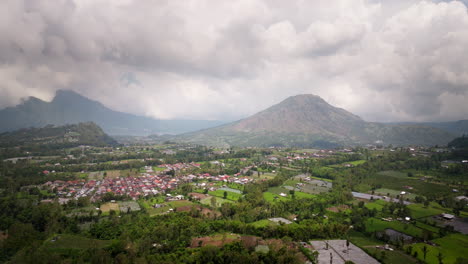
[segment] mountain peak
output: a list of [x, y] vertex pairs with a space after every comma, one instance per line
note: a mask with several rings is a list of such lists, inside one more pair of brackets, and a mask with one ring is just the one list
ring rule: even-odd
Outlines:
[[70, 90], [57, 90], [54, 98], [53, 101], [54, 102], [65, 100], [74, 100], [78, 99], [83, 100], [91, 100], [74, 91]]

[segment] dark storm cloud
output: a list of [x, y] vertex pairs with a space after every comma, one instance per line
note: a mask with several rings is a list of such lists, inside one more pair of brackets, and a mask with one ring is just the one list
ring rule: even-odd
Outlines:
[[467, 118], [468, 112], [468, 55], [464, 50], [468, 43], [468, 15], [466, 5], [461, 2], [397, 1], [274, 1], [218, 1], [88, 0], [2, 0], [0, 7], [0, 107], [17, 104], [22, 97], [30, 95], [50, 100], [57, 89], [71, 89], [100, 101], [113, 109], [163, 118], [190, 118], [229, 119], [242, 117], [260, 110], [289, 96], [301, 93], [313, 93], [368, 120], [398, 121], [413, 120], [442, 120]]

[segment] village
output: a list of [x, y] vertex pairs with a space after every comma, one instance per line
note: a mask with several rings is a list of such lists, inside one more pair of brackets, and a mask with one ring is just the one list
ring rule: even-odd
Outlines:
[[168, 191], [176, 189], [180, 185], [186, 183], [191, 183], [201, 188], [205, 188], [211, 191], [215, 191], [217, 187], [213, 187], [215, 182], [234, 183], [244, 185], [255, 180], [251, 177], [241, 176], [239, 172], [233, 176], [227, 175], [211, 175], [208, 173], [181, 175], [172, 175], [168, 172], [181, 169], [200, 166], [199, 164], [191, 163], [189, 164], [180, 163], [176, 164], [163, 164], [158, 167], [166, 169], [155, 172], [151, 166], [145, 166], [142, 170], [146, 171], [137, 177], [115, 177], [117, 178], [106, 177], [101, 180], [87, 180], [82, 179], [66, 181], [61, 180], [49, 181], [40, 186], [41, 189], [49, 191], [56, 194], [61, 203], [65, 203], [72, 199], [76, 200], [82, 197], [89, 197], [92, 202], [100, 201], [105, 194], [110, 192], [119, 196], [127, 196], [134, 200], [151, 195], [163, 194]]

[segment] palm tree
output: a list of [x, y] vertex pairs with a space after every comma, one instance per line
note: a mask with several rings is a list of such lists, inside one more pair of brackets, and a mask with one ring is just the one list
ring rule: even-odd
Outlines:
[[437, 256], [439, 263], [439, 264], [443, 264], [442, 260], [443, 258], [443, 256], [441, 252], [439, 252]]
[[422, 249], [423, 253], [424, 260], [426, 260], [426, 256], [428, 251], [428, 249], [426, 245], [424, 245]]

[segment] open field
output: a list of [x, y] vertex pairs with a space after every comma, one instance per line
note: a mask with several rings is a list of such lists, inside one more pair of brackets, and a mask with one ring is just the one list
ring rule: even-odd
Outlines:
[[118, 204], [120, 208], [120, 211], [123, 213], [131, 212], [140, 211], [141, 209], [140, 205], [137, 202], [133, 201], [119, 201]]
[[425, 206], [421, 204], [411, 204], [407, 206], [410, 210], [412, 218], [417, 219], [439, 214], [443, 213], [447, 211], [434, 202], [431, 202], [427, 208], [423, 207]]
[[221, 247], [223, 245], [240, 239], [240, 235], [227, 233], [222, 233], [224, 234], [218, 234], [210, 236], [195, 238], [192, 239], [191, 246], [193, 248], [210, 245], [215, 246]]
[[[407, 193], [403, 196], [405, 200], [408, 198], [411, 200], [414, 200], [416, 196], [415, 194], [411, 193], [411, 190], [404, 189], [400, 190], [396, 190], [384, 188], [380, 188], [375, 190], [375, 194], [384, 196], [388, 196], [394, 198], [396, 198], [397, 195], [401, 195], [401, 191], [405, 191]], [[409, 191], [410, 193], [407, 192]]]
[[378, 210], [376, 211], [381, 211], [383, 209], [384, 205], [389, 203], [383, 200], [376, 200], [372, 202], [370, 202], [365, 204], [365, 207], [371, 210], [374, 209]]
[[249, 224], [251, 225], [258, 228], [261, 227], [272, 226], [277, 225], [277, 224], [267, 219], [263, 219], [252, 223]]
[[349, 240], [356, 245], [360, 247], [369, 246], [379, 245], [383, 245], [384, 244], [383, 242], [365, 235], [359, 232], [355, 231], [351, 231], [349, 234]]
[[407, 173], [400, 172], [398, 171], [389, 170], [387, 171], [382, 171], [378, 172], [378, 175], [388, 176], [391, 177], [404, 178], [408, 178]]
[[418, 261], [414, 258], [410, 256], [399, 250], [390, 251], [373, 247], [367, 247], [369, 248], [365, 248], [365, 251], [374, 256], [381, 258], [382, 254], [382, 252], [385, 252], [385, 257], [381, 262], [385, 264], [395, 264], [406, 263], [404, 264], [418, 263]]
[[88, 175], [88, 180], [102, 180], [104, 178], [103, 174], [105, 173], [101, 171], [97, 171], [95, 172], [90, 172]]
[[[229, 200], [234, 201], [240, 200], [238, 199], [242, 197], [242, 194], [234, 192], [227, 191], [226, 190], [227, 196], [226, 198]], [[210, 195], [222, 198], [224, 198], [224, 192], [226, 191], [219, 189], [215, 191], [209, 191], [208, 194], [210, 194]]]
[[288, 199], [288, 198], [280, 196], [274, 193], [270, 192], [264, 192], [263, 195], [264, 199], [268, 202], [285, 201], [289, 200]]
[[415, 226], [408, 223], [403, 223], [399, 221], [391, 221], [389, 222], [385, 221], [375, 218], [369, 218], [366, 222], [366, 231], [368, 232], [381, 231], [390, 228], [395, 230], [409, 235], [415, 237], [422, 237], [423, 230]]
[[102, 248], [107, 246], [111, 244], [111, 241], [85, 238], [81, 236], [66, 234], [59, 234], [61, 235], [56, 235], [49, 239], [44, 242], [43, 247], [50, 249], [76, 249], [83, 250], [93, 248]]
[[100, 210], [104, 213], [107, 213], [111, 211], [112, 210], [118, 212], [119, 212], [119, 205], [116, 203], [112, 203], [108, 202], [108, 203], [103, 204], [100, 206]]
[[[233, 203], [233, 201], [226, 199], [225, 199], [218, 197], [212, 196], [216, 198], [216, 204], [218, 207], [222, 205], [224, 203]], [[206, 198], [201, 200], [200, 203], [211, 206], [211, 198], [213, 197], [208, 197]]]
[[110, 170], [105, 172], [106, 178], [114, 179], [117, 178], [121, 177], [121, 175], [120, 170]]
[[468, 258], [466, 252], [467, 247], [468, 249], [468, 236], [460, 234], [452, 234], [438, 239], [432, 240], [439, 246], [431, 246], [423, 243], [413, 244], [412, 249], [413, 252], [418, 252], [418, 259], [424, 260], [424, 256], [422, 248], [426, 246], [428, 250], [426, 257], [425, 262], [429, 264], [438, 264], [439, 262], [437, 257], [440, 251], [443, 257], [443, 263], [447, 264], [451, 264], [455, 263], [457, 258], [463, 258], [464, 256], [466, 262], [461, 263], [468, 263]]
[[380, 185], [382, 188], [396, 190], [408, 190], [403, 187], [405, 186], [409, 186], [413, 187], [411, 193], [420, 195], [424, 196], [439, 195], [443, 195], [452, 193], [452, 189], [450, 186], [443, 184], [439, 184], [427, 182], [419, 179], [411, 178], [407, 177], [404, 173], [393, 171], [385, 171], [377, 173], [373, 176], [366, 180], [366, 184], [368, 189], [365, 191], [370, 191], [370, 186], [376, 185]]

